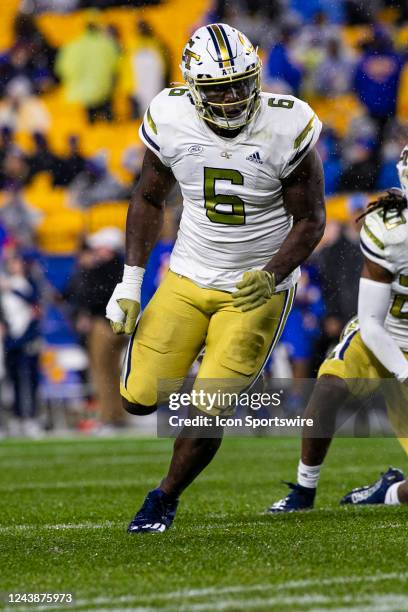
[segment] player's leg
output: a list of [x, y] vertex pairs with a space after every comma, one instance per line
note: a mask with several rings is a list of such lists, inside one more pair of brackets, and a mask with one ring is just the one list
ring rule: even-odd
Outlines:
[[[203, 344], [207, 333], [209, 317], [201, 306], [201, 298], [203, 290], [190, 281], [170, 272], [166, 277], [144, 312], [128, 348], [121, 381], [121, 393], [124, 399], [124, 406], [130, 412], [137, 415], [148, 414], [155, 410], [158, 403], [171, 393], [178, 390]], [[177, 493], [169, 494], [160, 487], [149, 492], [142, 506], [128, 527], [128, 533], [159, 532], [165, 531], [171, 524], [174, 518], [178, 503]], [[194, 454], [189, 458], [190, 449], [184, 449], [176, 466], [176, 471], [180, 470], [180, 464], [186, 462], [186, 471], [194, 473]], [[158, 381], [162, 381], [162, 385], [158, 386]]]
[[363, 396], [365, 391], [365, 379], [379, 379], [384, 374], [380, 368], [380, 364], [368, 350], [363, 343], [357, 326], [352, 323], [350, 327], [346, 329], [339, 343], [331, 354], [323, 363], [319, 370], [318, 379], [303, 417], [313, 419], [313, 429], [307, 428], [303, 429], [301, 457], [298, 464], [297, 479], [296, 484], [289, 484], [291, 491], [286, 497], [273, 504], [268, 510], [270, 514], [309, 509], [313, 507], [317, 487], [323, 463], [335, 432], [337, 415], [339, 410], [351, 396], [350, 389], [351, 383], [354, 396]]
[[136, 329], [129, 343], [125, 358], [120, 385], [124, 408], [132, 414], [139, 415], [149, 414], [155, 411], [158, 403], [181, 386], [191, 366], [204, 343], [208, 327], [209, 317], [200, 307], [200, 294], [203, 290], [187, 279], [169, 272], [143, 313]]
[[271, 514], [309, 509], [313, 507], [318, 482], [322, 466], [335, 432], [337, 414], [339, 409], [347, 400], [350, 394], [346, 383], [338, 376], [324, 374], [317, 381], [303, 416], [308, 419], [313, 419], [314, 426], [312, 437], [310, 427], [302, 431], [301, 457], [298, 464], [296, 484], [287, 483], [291, 491], [287, 496], [272, 505], [267, 511]]
[[[251, 311], [243, 312], [233, 307], [230, 295], [220, 306], [212, 317], [208, 329], [205, 354], [197, 375], [195, 386], [197, 390], [213, 387], [222, 391], [223, 387], [237, 393], [250, 387], [261, 374], [266, 363], [281, 335], [294, 300], [295, 288], [291, 289], [276, 294], [265, 304]], [[218, 414], [223, 412], [225, 407], [220, 406], [213, 409], [210, 414]]]
[[[210, 438], [202, 437], [202, 434], [193, 427], [184, 427], [180, 434], [175, 441], [172, 458], [168, 473], [160, 485], [160, 489], [170, 496], [177, 497], [184, 491], [212, 460], [221, 445], [223, 433], [222, 428], [214, 425], [211, 429], [212, 437]], [[193, 418], [203, 414], [191, 405], [189, 416]]]
[[[179, 501], [179, 496], [184, 491], [212, 460], [221, 444], [222, 438], [222, 428], [211, 427], [211, 431], [214, 437], [208, 438], [192, 427], [185, 427], [175, 441], [172, 458], [167, 475], [161, 482], [159, 487], [149, 492], [143, 504], [129, 525], [128, 533], [164, 532], [170, 527], [174, 519]], [[194, 407], [190, 407], [190, 416], [193, 417], [200, 414]]]
[[[276, 295], [269, 303], [251, 312], [243, 313], [233, 307], [230, 294], [221, 292], [207, 291], [208, 308], [216, 311], [211, 318], [208, 329], [205, 354], [198, 373], [194, 388], [198, 390], [204, 384], [207, 393], [210, 386], [221, 387], [225, 380], [229, 389], [231, 383], [236, 391], [235, 381], [239, 380], [239, 385], [246, 387], [260, 372], [269, 355], [279, 338], [293, 302], [294, 289]], [[221, 427], [211, 427], [212, 438], [204, 437], [202, 431], [196, 428], [184, 429], [175, 442], [172, 461], [167, 475], [160, 485], [160, 489], [173, 496], [178, 496], [202, 471], [212, 460], [221, 444], [223, 432]], [[206, 416], [212, 416], [203, 405], [196, 409], [192, 406], [192, 416], [205, 412]]]
[[[394, 505], [404, 504], [408, 503], [408, 481], [404, 479], [404, 474], [400, 469], [391, 467], [381, 475], [377, 481], [370, 485], [361, 486], [354, 489], [343, 497], [341, 501], [342, 504], [365, 505], [377, 504]], [[385, 381], [383, 388], [383, 394], [386, 400], [388, 416], [395, 433], [403, 449], [408, 452], [408, 435], [407, 411], [408, 391], [406, 386], [393, 379]]]

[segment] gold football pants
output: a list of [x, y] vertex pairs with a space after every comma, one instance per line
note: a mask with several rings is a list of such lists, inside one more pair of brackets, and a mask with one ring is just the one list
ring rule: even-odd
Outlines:
[[[318, 373], [319, 377], [325, 374], [333, 375], [345, 380], [352, 394], [358, 397], [362, 397], [374, 391], [377, 383], [382, 386], [383, 392], [387, 407], [388, 416], [395, 433], [403, 449], [408, 453], [408, 388], [397, 382], [395, 378], [379, 361], [363, 342], [359, 330], [357, 326], [346, 332], [332, 353], [322, 364]], [[408, 354], [405, 355], [408, 360]]]
[[[218, 382], [228, 380], [234, 391], [241, 391], [247, 387], [258, 377], [281, 334], [292, 305], [295, 292], [294, 288], [277, 293], [265, 305], [245, 313], [233, 307], [231, 293], [198, 287], [193, 281], [169, 271], [142, 315], [138, 325], [129, 343], [121, 379], [121, 395], [130, 402], [146, 406], [153, 406], [165, 400], [170, 394], [179, 390], [193, 363], [202, 349], [206, 349], [194, 383], [196, 389], [205, 381], [204, 386], [219, 387]], [[221, 411], [216, 408], [210, 414], [216, 414]], [[197, 405], [202, 411], [205, 406]]]

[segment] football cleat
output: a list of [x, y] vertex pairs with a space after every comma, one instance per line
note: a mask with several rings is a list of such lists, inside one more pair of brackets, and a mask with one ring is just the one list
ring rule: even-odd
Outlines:
[[128, 526], [127, 533], [161, 533], [169, 529], [175, 517], [176, 512], [179, 500], [170, 497], [158, 488], [148, 493], [142, 506]]
[[300, 485], [287, 482], [285, 482], [291, 490], [289, 494], [284, 498], [276, 502], [266, 510], [268, 514], [286, 513], [304, 510], [308, 510], [313, 508], [316, 491], [317, 489], [307, 488]]
[[374, 484], [353, 489], [351, 492], [344, 496], [340, 502], [341, 505], [348, 504], [358, 505], [379, 504], [384, 504], [386, 493], [390, 486], [396, 483], [404, 480], [404, 474], [400, 469], [390, 467], [387, 472], [381, 474], [380, 478]]

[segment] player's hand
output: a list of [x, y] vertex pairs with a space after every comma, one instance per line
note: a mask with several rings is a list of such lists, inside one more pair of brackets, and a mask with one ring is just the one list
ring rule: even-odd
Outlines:
[[233, 302], [233, 306], [245, 312], [252, 310], [266, 303], [273, 295], [275, 288], [275, 277], [273, 273], [263, 270], [253, 270], [244, 273], [242, 279], [236, 286], [238, 290], [232, 294]]
[[135, 330], [140, 310], [140, 290], [144, 272], [142, 268], [126, 266], [122, 282], [117, 284], [106, 308], [106, 316], [110, 321], [111, 326], [115, 334], [132, 334]]

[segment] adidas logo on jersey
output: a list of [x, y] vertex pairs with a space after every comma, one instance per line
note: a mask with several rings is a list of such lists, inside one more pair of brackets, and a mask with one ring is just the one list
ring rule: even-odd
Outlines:
[[256, 163], [263, 164], [263, 162], [258, 151], [256, 151], [256, 152], [250, 155], [246, 158], [247, 160], [252, 161]]

